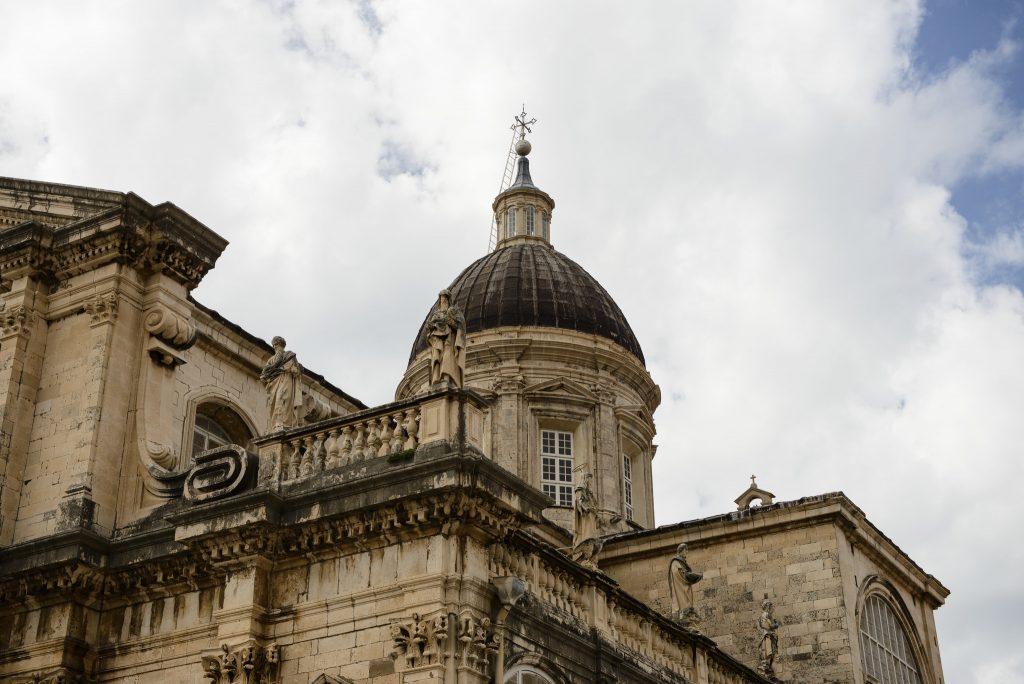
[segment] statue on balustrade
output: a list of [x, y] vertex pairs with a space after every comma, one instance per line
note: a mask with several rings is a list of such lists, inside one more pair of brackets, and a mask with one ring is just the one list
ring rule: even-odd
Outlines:
[[776, 680], [773, 668], [774, 660], [778, 652], [778, 641], [777, 630], [780, 625], [779, 621], [775, 619], [772, 612], [774, 606], [770, 600], [765, 599], [762, 604], [762, 612], [758, 620], [759, 636], [759, 671], [771, 680]]
[[570, 557], [588, 567], [595, 569], [597, 557], [603, 547], [602, 536], [608, 533], [611, 527], [622, 519], [621, 515], [615, 512], [597, 507], [597, 500], [592, 488], [593, 474], [587, 471], [581, 485], [577, 486], [574, 493], [574, 515], [573, 544]]
[[430, 352], [430, 384], [436, 384], [446, 379], [457, 387], [462, 388], [465, 365], [465, 341], [466, 323], [460, 308], [450, 303], [450, 292], [446, 289], [439, 292], [438, 303], [427, 324], [427, 333]]
[[260, 377], [267, 389], [270, 412], [269, 430], [273, 431], [296, 426], [301, 423], [303, 402], [301, 383], [302, 369], [298, 363], [294, 352], [285, 350], [286, 342], [284, 338], [276, 335], [272, 341], [274, 353], [266, 363]]
[[668, 582], [670, 597], [673, 607], [672, 618], [679, 622], [692, 631], [699, 632], [696, 625], [700, 620], [694, 606], [693, 586], [703, 578], [702, 574], [695, 571], [690, 564], [687, 558], [687, 546], [684, 542], [677, 547], [677, 553], [669, 563], [668, 574]]

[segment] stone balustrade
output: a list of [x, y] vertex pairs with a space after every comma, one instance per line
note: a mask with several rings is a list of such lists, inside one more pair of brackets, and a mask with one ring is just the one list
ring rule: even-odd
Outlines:
[[421, 444], [462, 439], [470, 446], [479, 450], [482, 443], [482, 402], [472, 394], [457, 390], [443, 390], [437, 392], [300, 427], [283, 430], [269, 434], [256, 440], [260, 455], [261, 479], [281, 484], [303, 481], [331, 471], [338, 471], [354, 464], [381, 459], [400, 461], [412, 457]]
[[607, 640], [661, 668], [695, 684], [738, 684], [749, 681], [751, 672], [717, 648], [707, 639], [689, 631], [620, 590], [615, 582], [603, 575], [584, 569], [553, 549], [547, 554], [532, 552], [509, 543], [495, 543], [490, 547], [489, 568], [492, 577], [516, 576], [526, 584], [526, 591], [548, 606], [567, 614], [603, 634]]

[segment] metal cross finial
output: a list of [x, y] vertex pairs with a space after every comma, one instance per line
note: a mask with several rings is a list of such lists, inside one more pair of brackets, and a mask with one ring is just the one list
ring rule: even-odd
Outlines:
[[525, 111], [525, 104], [524, 104], [520, 115], [515, 116], [515, 122], [510, 128], [518, 134], [520, 140], [525, 139], [526, 133], [532, 133], [532, 129], [531, 126], [537, 122], [536, 118], [527, 119], [527, 115]]

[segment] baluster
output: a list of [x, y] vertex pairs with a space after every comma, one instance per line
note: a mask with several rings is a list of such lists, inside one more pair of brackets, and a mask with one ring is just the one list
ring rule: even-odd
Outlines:
[[292, 449], [292, 457], [289, 464], [289, 468], [288, 479], [297, 479], [299, 476], [299, 467], [302, 456], [301, 447], [301, 440], [297, 439], [290, 442]]
[[414, 407], [404, 412], [403, 428], [407, 434], [407, 438], [404, 445], [404, 450], [410, 450], [415, 449], [418, 445], [418, 433], [419, 413], [418, 408]]
[[376, 452], [376, 456], [380, 457], [387, 456], [389, 452], [391, 435], [390, 426], [391, 419], [390, 415], [383, 415], [378, 418], [379, 426], [379, 446]]
[[352, 426], [345, 426], [342, 428], [341, 441], [341, 446], [339, 454], [340, 464], [342, 465], [346, 465], [351, 462], [352, 458], [353, 443], [352, 436]]
[[326, 442], [326, 451], [325, 468], [333, 468], [340, 465], [338, 454], [339, 456], [338, 429], [331, 429]]
[[368, 435], [366, 441], [365, 454], [363, 458], [370, 459], [375, 457], [380, 443], [380, 438], [378, 426], [376, 420], [371, 419], [367, 422], [368, 430]]
[[363, 423], [360, 423], [354, 426], [355, 432], [355, 438], [352, 447], [352, 461], [354, 462], [363, 460], [364, 455], [365, 441], [366, 436], [365, 431], [365, 427]]
[[390, 453], [394, 454], [402, 451], [404, 440], [403, 428], [401, 420], [402, 413], [398, 412], [391, 417], [394, 424], [390, 442]]
[[302, 456], [299, 473], [301, 477], [309, 477], [313, 472], [313, 441], [312, 437], [308, 436], [302, 440], [305, 448]]

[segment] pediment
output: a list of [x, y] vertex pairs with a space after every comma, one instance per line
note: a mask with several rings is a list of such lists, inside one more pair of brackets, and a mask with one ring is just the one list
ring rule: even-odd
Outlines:
[[524, 394], [530, 399], [565, 398], [597, 405], [599, 397], [591, 390], [565, 377], [561, 377], [533, 385], [524, 389]]
[[324, 673], [315, 678], [311, 684], [354, 684], [353, 680], [346, 678]]

